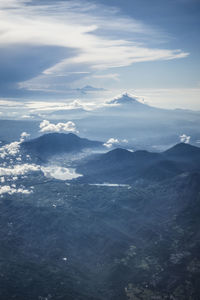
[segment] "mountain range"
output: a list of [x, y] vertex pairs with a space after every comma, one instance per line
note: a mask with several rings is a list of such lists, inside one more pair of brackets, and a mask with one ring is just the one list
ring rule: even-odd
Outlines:
[[115, 149], [107, 153], [98, 155], [92, 159], [82, 163], [77, 169], [80, 173], [84, 175], [80, 180], [104, 182], [131, 183], [137, 180], [161, 181], [165, 179], [168, 179], [186, 172], [194, 172], [200, 170], [200, 148], [185, 143], [181, 143], [176, 145], [168, 150], [161, 153], [154, 153], [142, 150], [131, 152], [125, 149]]
[[[163, 152], [151, 152], [144, 150], [130, 151], [126, 149], [119, 148], [106, 152], [106, 147], [103, 146], [103, 142], [97, 141], [93, 141], [83, 138], [81, 138], [72, 133], [67, 134], [57, 133], [43, 135], [35, 139], [26, 141], [21, 144], [22, 149], [36, 159], [43, 161], [47, 159], [53, 160], [52, 156], [56, 155], [58, 156], [62, 154], [78, 153], [87, 149], [88, 153], [87, 157], [80, 160], [75, 161], [74, 165], [79, 173], [83, 175], [82, 177], [76, 180], [84, 182], [94, 182], [99, 183], [103, 182], [118, 183], [132, 183], [138, 180], [161, 181], [188, 172], [200, 171], [200, 148], [186, 143], [180, 143]], [[91, 154], [94, 149], [98, 152], [102, 152], [102, 150], [107, 153]]]
[[85, 115], [83, 114], [81, 118], [75, 121], [77, 124], [89, 138], [93, 139], [98, 137], [98, 139], [103, 140], [111, 138], [126, 139], [133, 144], [139, 149], [146, 149], [153, 150], [152, 146], [160, 146], [164, 145], [166, 148], [180, 141], [180, 135], [185, 134], [190, 137], [191, 140], [194, 144], [199, 139], [200, 113], [186, 110], [176, 110], [162, 109], [157, 107], [153, 107], [145, 103], [140, 102], [137, 98], [126, 93], [118, 97], [109, 101], [105, 102], [105, 105]]
[[[133, 299], [152, 300], [157, 299], [198, 300], [200, 291], [200, 236], [199, 231], [200, 197], [200, 174], [195, 172], [181, 176], [173, 177], [166, 181], [155, 182], [150, 185], [108, 186], [99, 186], [75, 182], [67, 182], [59, 180], [45, 178], [42, 174], [31, 174], [27, 177], [15, 179], [15, 186], [32, 187], [32, 192], [28, 194], [3, 194], [0, 198], [1, 211], [0, 226], [0, 250], [1, 272], [0, 281], [1, 285], [0, 294], [0, 299], [31, 300], [54, 300], [128, 300]], [[129, 159], [129, 154], [125, 150], [124, 159]], [[121, 157], [121, 153], [114, 152], [117, 159]]]
[[[0, 229], [0, 260], [1, 264], [0, 281], [0, 299], [27, 300], [117, 300], [153, 300], [157, 299], [198, 300], [200, 292], [200, 243], [199, 222], [200, 206], [200, 148], [184, 143], [179, 143], [165, 151], [156, 153], [143, 150], [132, 152], [126, 149], [118, 148], [104, 153], [95, 154], [93, 150], [107, 150], [103, 143], [81, 138], [73, 134], [52, 133], [21, 143], [21, 147], [17, 144], [16, 158], [12, 152], [4, 161], [0, 161], [0, 204], [1, 208]], [[68, 167], [62, 157], [70, 155], [75, 152], [74, 168], [84, 176], [73, 180], [56, 178], [42, 171], [49, 166], [56, 167], [56, 157], [60, 158], [61, 172], [67, 172]], [[78, 160], [80, 152], [89, 149], [90, 155]], [[24, 162], [22, 152], [29, 156]], [[23, 174], [23, 168], [28, 171]]]
[[30, 116], [29, 120], [20, 120], [16, 121], [10, 120], [0, 120], [0, 140], [8, 141], [6, 142], [17, 140], [24, 128], [33, 138], [38, 137], [39, 133], [38, 129], [41, 121], [44, 119], [49, 120], [54, 124], [61, 122], [73, 121], [82, 136], [94, 140], [106, 140], [113, 138], [122, 140], [125, 139], [137, 149], [144, 149], [152, 151], [156, 147], [160, 150], [166, 149], [180, 141], [180, 137], [184, 134], [189, 137], [191, 143], [198, 146], [200, 119], [200, 113], [196, 111], [174, 109], [163, 109], [151, 106], [141, 102], [134, 96], [124, 93], [118, 97], [108, 101], [101, 101], [101, 103], [97, 103], [95, 109], [95, 103], [93, 103], [92, 110], [87, 111], [82, 108], [74, 107], [73, 109], [42, 111], [42, 117], [36, 114]]

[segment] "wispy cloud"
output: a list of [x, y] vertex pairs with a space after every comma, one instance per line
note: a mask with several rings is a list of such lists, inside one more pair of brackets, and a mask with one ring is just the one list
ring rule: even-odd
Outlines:
[[117, 73], [109, 73], [107, 74], [100, 74], [102, 75], [98, 74], [100, 75], [97, 74], [93, 76], [93, 78], [102, 79], [109, 79], [117, 81], [119, 81], [119, 79], [120, 75]]
[[[133, 91], [135, 94], [140, 95], [140, 97], [144, 99], [147, 104], [154, 106], [164, 108], [168, 108], [173, 109], [180, 108], [185, 109], [200, 110], [199, 100], [200, 92], [200, 88], [158, 88], [156, 89], [151, 88], [147, 89], [137, 89]], [[130, 92], [132, 92], [131, 89]]]
[[[22, 75], [20, 77], [18, 73], [12, 82], [26, 82], [23, 86], [31, 89], [32, 78], [35, 78], [35, 85], [42, 75], [43, 84], [40, 89], [50, 89], [48, 82], [55, 76], [61, 75], [69, 78], [64, 78], [66, 91], [74, 82], [85, 76], [94, 75], [97, 71], [111, 68], [128, 66], [134, 63], [139, 62], [176, 59], [188, 56], [189, 54], [179, 49], [164, 49], [150, 47], [152, 37], [158, 37], [161, 35], [150, 27], [129, 17], [122, 16], [117, 9], [108, 10], [106, 6], [95, 3], [76, 1], [48, 2], [43, 2], [6, 0], [2, 0], [0, 4], [1, 15], [0, 22], [1, 33], [0, 37], [1, 51], [10, 50], [5, 53], [8, 62], [11, 55], [13, 65], [10, 69], [10, 74], [13, 68]], [[15, 68], [15, 64], [21, 64], [25, 58], [29, 64], [29, 68], [24, 68], [23, 73], [19, 67]], [[17, 62], [11, 51], [17, 52]], [[37, 63], [37, 59], [44, 62], [45, 64]], [[59, 90], [59, 84], [54, 88]], [[116, 75], [111, 77], [117, 79]], [[23, 47], [23, 53], [20, 51]]]
[[[64, 114], [73, 112], [74, 114], [82, 112], [89, 112], [105, 106], [112, 106], [106, 101], [104, 101], [104, 96], [99, 101], [96, 97], [93, 97], [93, 93], [91, 91], [91, 99], [84, 100], [78, 99], [63, 99], [59, 101], [45, 102], [47, 101], [32, 100], [21, 102], [9, 100], [10, 99], [4, 100], [0, 100], [0, 107], [2, 111], [3, 118], [11, 118], [11, 117], [27, 119], [30, 118], [37, 118], [41, 119], [48, 118], [47, 116], [54, 114], [55, 116], [61, 112]], [[12, 112], [15, 108], [16, 112]], [[13, 114], [17, 114], [14, 116]]]

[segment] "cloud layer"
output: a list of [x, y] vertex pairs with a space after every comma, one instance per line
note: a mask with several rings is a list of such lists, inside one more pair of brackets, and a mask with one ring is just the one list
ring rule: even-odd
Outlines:
[[[134, 63], [139, 62], [162, 60], [168, 60], [186, 57], [189, 54], [178, 49], [173, 50], [160, 48], [160, 44], [156, 47], [151, 45], [152, 38], [157, 38], [160, 34], [148, 26], [130, 17], [122, 16], [116, 8], [109, 9], [101, 4], [84, 1], [84, 6], [81, 1], [66, 1], [38, 2], [28, 0], [20, 1], [10, 0], [8, 1], [2, 0], [0, 4], [0, 11], [1, 15], [0, 22], [1, 33], [0, 37], [1, 49], [3, 58], [0, 62], [0, 66], [6, 73], [2, 79], [2, 84], [8, 88], [15, 87], [19, 80], [24, 83], [20, 86], [27, 89], [54, 90], [58, 92], [60, 88], [67, 90], [73, 83], [82, 78], [94, 76], [100, 71], [115, 67], [121, 67], [128, 66]], [[26, 67], [20, 69], [20, 67], [25, 61]], [[118, 76], [113, 73], [112, 77], [117, 80]], [[5, 84], [5, 75], [7, 79]]]

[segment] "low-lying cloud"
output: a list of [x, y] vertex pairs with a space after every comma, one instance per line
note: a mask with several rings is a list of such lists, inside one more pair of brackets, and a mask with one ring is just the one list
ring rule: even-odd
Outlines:
[[40, 166], [33, 164], [21, 164], [17, 165], [13, 165], [12, 167], [0, 167], [0, 176], [14, 176], [25, 175], [26, 173], [38, 171], [40, 170]]
[[75, 169], [73, 168], [68, 168], [57, 166], [43, 166], [45, 167], [41, 167], [41, 171], [43, 172], [46, 177], [54, 178], [60, 180], [71, 180], [79, 177], [83, 175], [76, 173]]
[[30, 136], [31, 135], [26, 132], [22, 132], [20, 136], [20, 137], [19, 141], [15, 141], [5, 145], [1, 147], [0, 148], [0, 158], [4, 159], [8, 156], [15, 156], [19, 154], [20, 149], [20, 145], [26, 138]]
[[6, 185], [2, 186], [0, 188], [0, 195], [7, 194], [11, 195], [17, 193], [25, 194], [29, 194], [32, 193], [32, 190], [30, 190], [23, 188], [22, 187], [18, 188], [12, 186]]

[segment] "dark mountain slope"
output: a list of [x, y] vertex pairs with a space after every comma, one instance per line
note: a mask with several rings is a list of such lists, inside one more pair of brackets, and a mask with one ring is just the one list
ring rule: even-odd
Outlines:
[[81, 180], [103, 182], [130, 183], [138, 179], [144, 179], [152, 181], [160, 181], [177, 175], [186, 172], [196, 171], [200, 170], [200, 148], [184, 144], [179, 144], [162, 153], [153, 153], [146, 151], [139, 151], [133, 152], [123, 149], [116, 149], [101, 155], [81, 165], [77, 168], [81, 174], [85, 175]]
[[189, 144], [184, 143], [180, 143], [162, 153], [168, 158], [171, 159], [179, 160], [192, 161], [196, 159], [199, 160], [200, 158], [200, 148]]
[[148, 167], [153, 163], [161, 160], [161, 155], [156, 153], [152, 153], [145, 151], [137, 151], [133, 153], [127, 150], [118, 148], [107, 153], [101, 155], [78, 166], [77, 170], [86, 176], [81, 179], [81, 181], [104, 182], [118, 182], [116, 183], [130, 182], [138, 178], [139, 175], [142, 174], [143, 169]]
[[102, 143], [97, 141], [93, 141], [83, 138], [81, 138], [76, 135], [72, 133], [67, 134], [61, 133], [49, 133], [51, 134], [46, 134], [39, 137], [35, 139], [28, 141], [26, 141], [21, 144], [22, 148], [36, 156], [44, 158], [47, 156], [49, 156], [66, 152], [77, 152], [87, 148], [97, 148], [102, 146]]
[[151, 165], [150, 167], [144, 168], [144, 171], [143, 169], [141, 178], [142, 177], [145, 179], [152, 181], [161, 181], [175, 176], [184, 172], [184, 170], [183, 166], [173, 161], [167, 160], [160, 160], [160, 161], [156, 163]]

